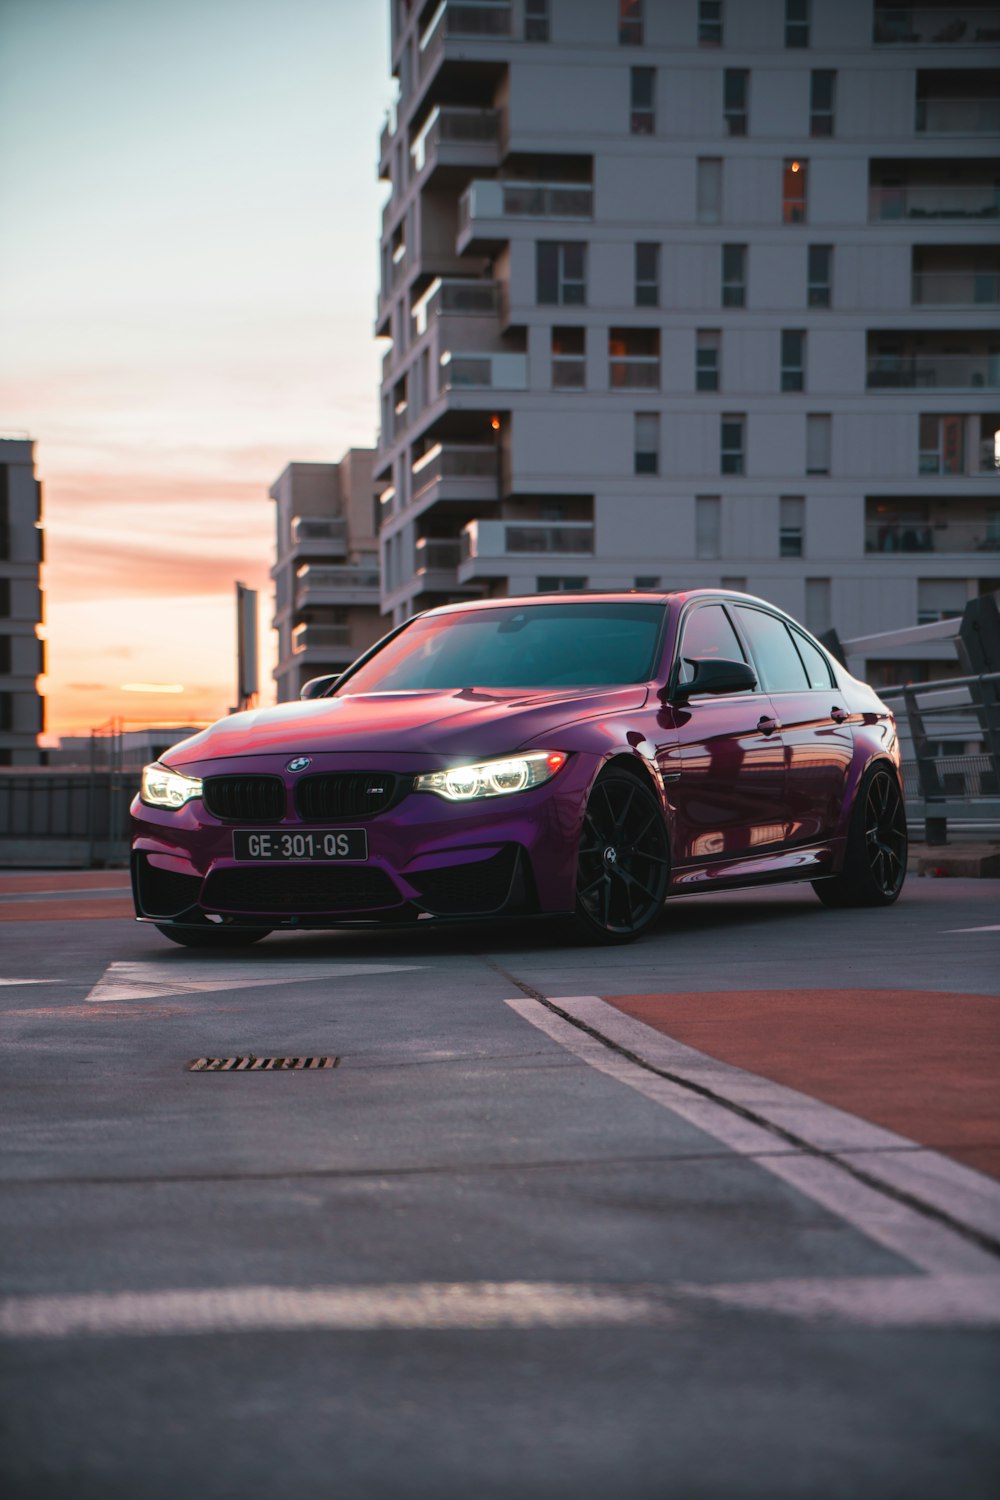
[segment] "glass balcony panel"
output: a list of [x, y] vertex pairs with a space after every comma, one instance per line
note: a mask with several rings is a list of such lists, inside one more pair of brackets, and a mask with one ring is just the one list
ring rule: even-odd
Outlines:
[[980, 183], [943, 183], [917, 182], [906, 184], [873, 184], [870, 189], [870, 220], [877, 221], [906, 219], [979, 218], [1000, 218], [1000, 184], [985, 180]]
[[939, 45], [970, 46], [1000, 42], [1000, 6], [897, 6], [876, 4], [873, 19], [873, 40], [876, 45]]
[[1000, 303], [1000, 272], [989, 270], [956, 270], [914, 272], [912, 299], [915, 304], [964, 305], [995, 305]]
[[480, 354], [462, 351], [445, 353], [440, 357], [443, 389], [484, 389], [523, 390], [527, 388], [527, 358], [525, 354], [502, 352]]
[[421, 575], [431, 571], [447, 571], [456, 569], [460, 560], [461, 548], [460, 539], [419, 538], [416, 543], [416, 572]]
[[915, 127], [918, 133], [935, 134], [994, 135], [1000, 132], [1000, 98], [964, 98], [946, 99], [917, 99]]
[[872, 389], [930, 388], [938, 387], [963, 389], [1000, 388], [1000, 351], [981, 354], [941, 354], [925, 352], [915, 353], [869, 355], [867, 369], [867, 388]]
[[610, 384], [613, 389], [660, 389], [660, 359], [655, 356], [633, 356], [628, 358], [611, 359], [609, 363], [609, 374]]
[[865, 546], [868, 553], [933, 553], [942, 554], [1000, 552], [1000, 508], [976, 520], [936, 521], [925, 519], [868, 521], [865, 530]]
[[314, 648], [324, 649], [350, 647], [351, 643], [350, 626], [346, 624], [323, 624], [305, 623], [292, 630], [292, 648], [295, 653]]

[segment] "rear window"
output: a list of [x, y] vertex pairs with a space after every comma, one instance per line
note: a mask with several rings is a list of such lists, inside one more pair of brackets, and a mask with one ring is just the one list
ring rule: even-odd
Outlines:
[[519, 689], [621, 685], [649, 681], [655, 669], [656, 650], [664, 615], [663, 604], [596, 601], [592, 604], [521, 605], [427, 617], [417, 619], [346, 680], [341, 691], [346, 694], [395, 691], [440, 691], [475, 687]]

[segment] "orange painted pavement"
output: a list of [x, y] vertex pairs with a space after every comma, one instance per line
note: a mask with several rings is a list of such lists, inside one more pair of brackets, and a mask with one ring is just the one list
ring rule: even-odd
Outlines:
[[603, 996], [607, 1003], [661, 1032], [726, 1063], [773, 1080], [860, 1117], [983, 1172], [1000, 1177], [1000, 996], [881, 989], [877, 990], [779, 990]]
[[[0, 871], [0, 922], [28, 922], [133, 918], [134, 911], [130, 895], [130, 879], [127, 871], [116, 869], [76, 871]], [[3, 901], [3, 896], [53, 892], [65, 893], [65, 900], [48, 896], [35, 902], [29, 900]], [[113, 890], [122, 892], [111, 896], [85, 895], [87, 891]], [[76, 900], [73, 893], [82, 893]]]
[[7, 894], [56, 891], [68, 891], [120, 887], [124, 892], [130, 889], [129, 871], [114, 869], [107, 870], [65, 871], [14, 871], [0, 872], [0, 895]]

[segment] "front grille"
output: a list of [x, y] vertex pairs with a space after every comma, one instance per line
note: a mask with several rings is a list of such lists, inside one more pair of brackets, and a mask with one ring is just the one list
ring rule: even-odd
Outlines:
[[201, 886], [201, 876], [190, 876], [159, 868], [151, 863], [144, 853], [136, 855], [135, 874], [137, 905], [143, 915], [153, 917], [174, 917], [197, 903]]
[[236, 776], [207, 777], [203, 783], [203, 800], [208, 811], [222, 819], [253, 822], [278, 821], [285, 816], [286, 802], [284, 785], [280, 778], [271, 776]]
[[390, 877], [379, 868], [358, 865], [338, 867], [283, 865], [275, 868], [234, 869], [213, 871], [207, 878], [202, 903], [207, 909], [237, 913], [280, 913], [355, 912], [402, 905], [402, 897]]
[[420, 905], [436, 915], [485, 915], [499, 911], [505, 904], [511, 892], [518, 855], [518, 846], [509, 845], [490, 858], [481, 861], [419, 872], [407, 877], [420, 893]]
[[381, 772], [342, 772], [309, 776], [298, 782], [295, 790], [296, 808], [302, 821], [323, 821], [372, 816], [388, 808], [404, 794], [408, 784], [408, 779]]

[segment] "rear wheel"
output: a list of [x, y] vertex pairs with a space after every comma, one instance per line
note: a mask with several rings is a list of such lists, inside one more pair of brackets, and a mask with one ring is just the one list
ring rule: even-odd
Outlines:
[[844, 868], [841, 874], [814, 883], [814, 889], [822, 902], [831, 907], [887, 906], [898, 898], [905, 879], [908, 847], [908, 838], [903, 800], [895, 772], [881, 764], [868, 772], [858, 792], [851, 818]]
[[594, 785], [584, 817], [577, 873], [576, 929], [588, 942], [623, 943], [635, 939], [655, 921], [661, 910], [667, 891], [669, 872], [669, 848], [662, 808], [649, 786], [628, 772], [609, 770], [602, 773]]
[[269, 935], [270, 929], [213, 926], [184, 928], [157, 924], [157, 930], [170, 940], [180, 945], [193, 948], [212, 949], [241, 948], [249, 946]]

